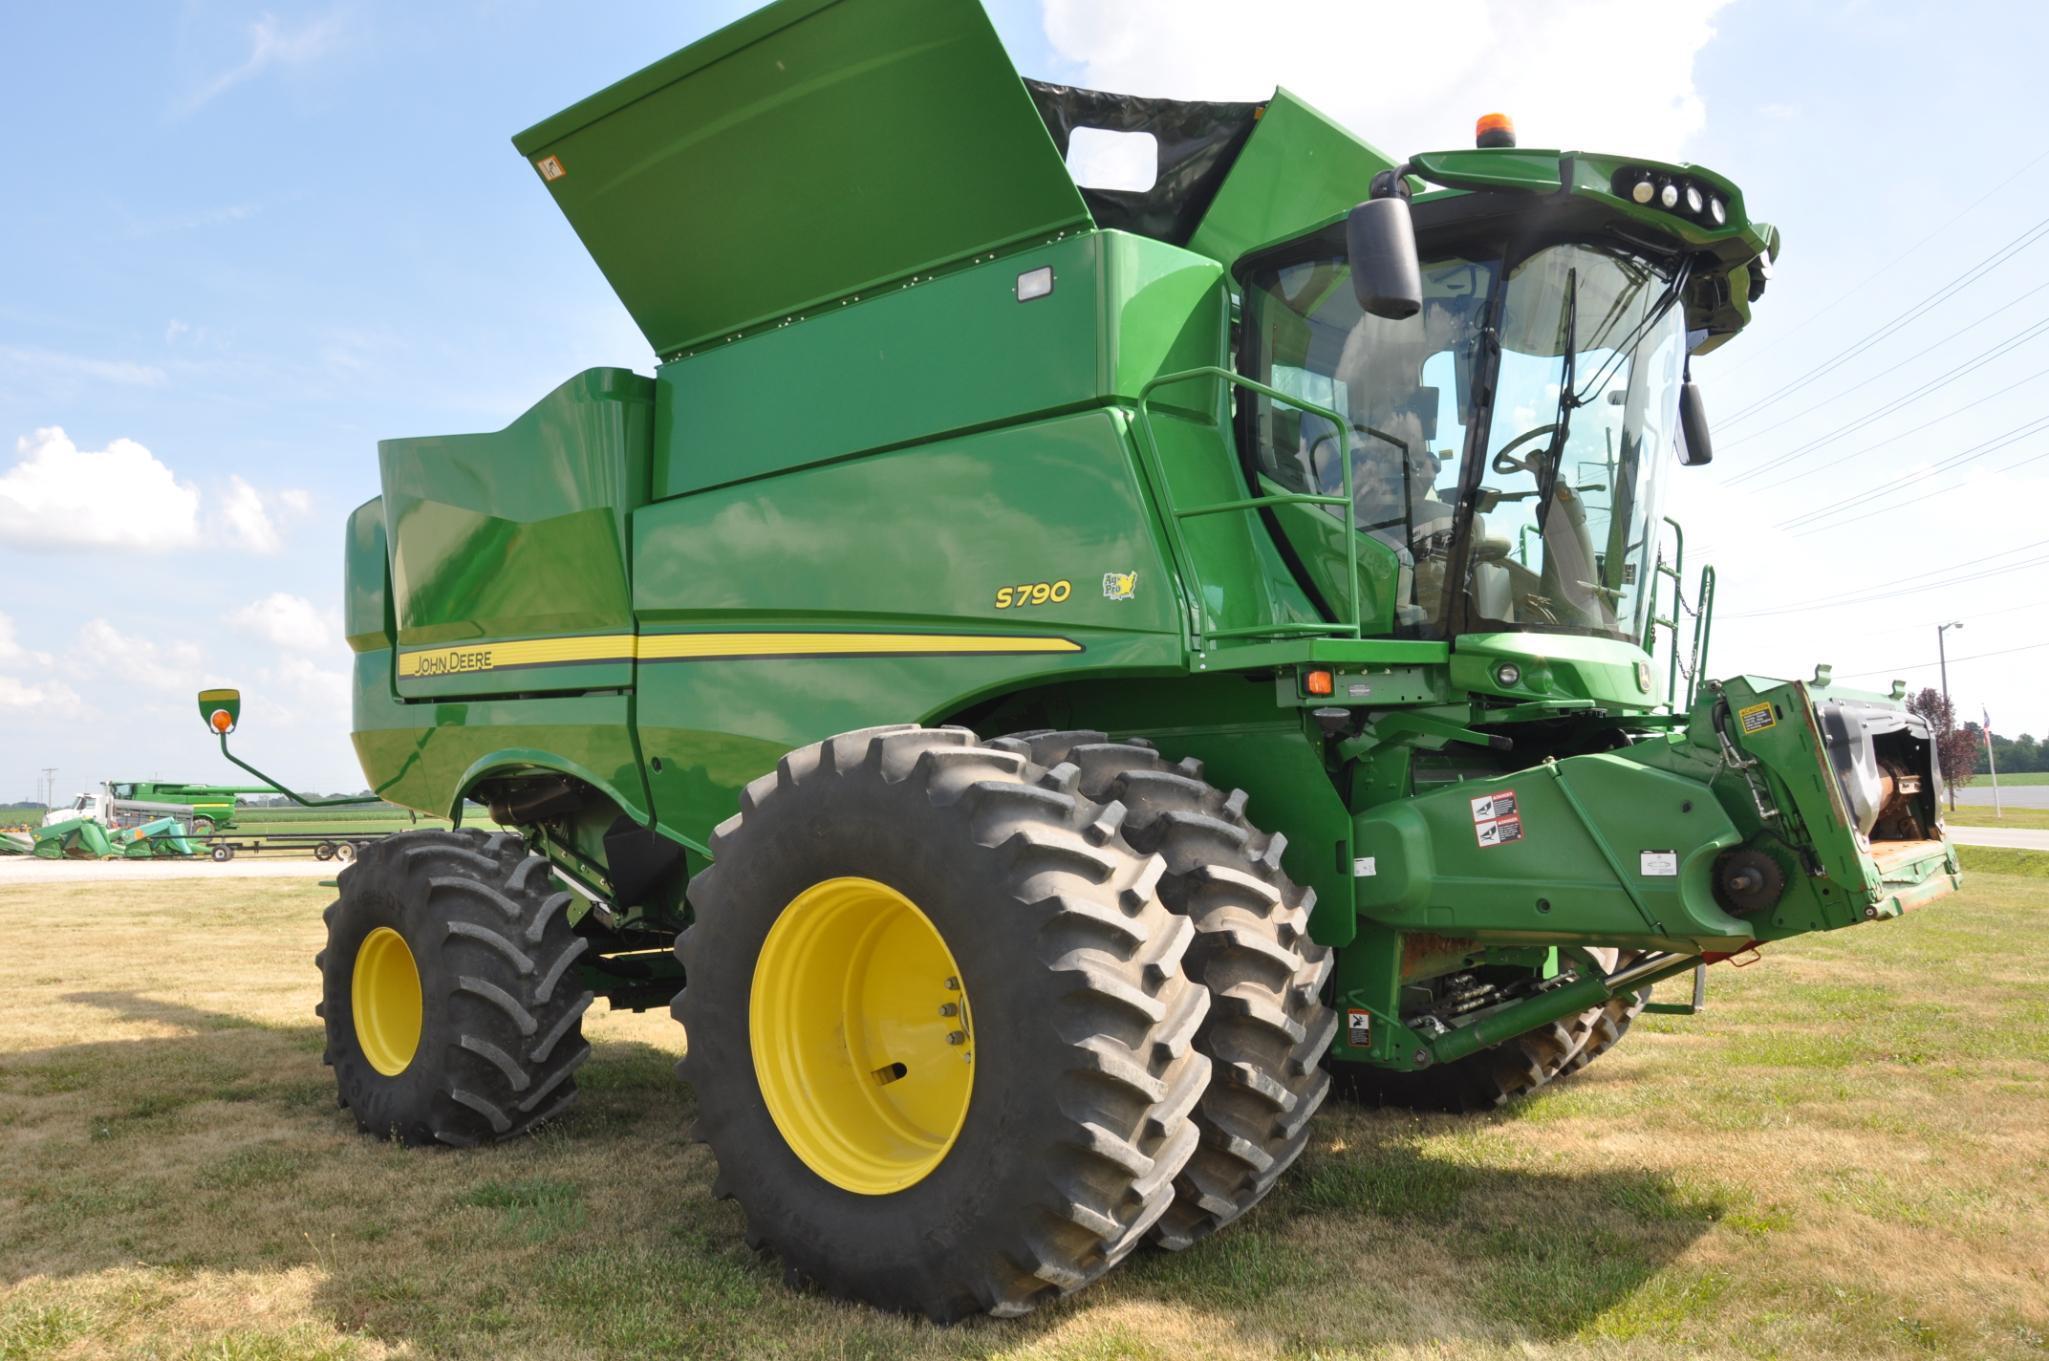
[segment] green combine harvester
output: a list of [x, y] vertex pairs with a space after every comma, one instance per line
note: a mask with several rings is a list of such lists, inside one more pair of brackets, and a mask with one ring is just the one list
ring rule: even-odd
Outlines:
[[[1624, 155], [1525, 149], [1493, 118], [1475, 148], [1389, 157], [1284, 91], [1257, 105], [1149, 100], [1021, 80], [974, 0], [780, 0], [513, 139], [660, 356], [654, 378], [603, 368], [573, 377], [500, 433], [384, 441], [381, 495], [348, 522], [346, 613], [358, 754], [379, 795], [452, 819], [472, 797], [513, 833], [414, 831], [378, 843], [342, 873], [321, 958], [328, 1061], [362, 1130], [413, 1144], [478, 1145], [522, 1134], [573, 1101], [587, 1007], [670, 1004], [718, 1186], [794, 1282], [934, 1318], [1019, 1313], [1090, 1283], [1143, 1243], [1185, 1248], [1253, 1208], [1301, 1154], [1327, 1092], [1416, 1109], [1483, 1110], [1575, 1073], [1618, 1041], [1657, 983], [1770, 942], [1898, 915], [1959, 885], [1926, 725], [1891, 698], [1829, 683], [1702, 676], [1711, 577], [1694, 584], [1664, 509], [1709, 445], [1688, 363], [1744, 328], [1779, 242], [1721, 174]], [[1065, 159], [1079, 129], [1151, 137], [1159, 165], [1151, 188], [1082, 188]], [[201, 706], [226, 747], [230, 691]]]
[[194, 836], [205, 837], [218, 830], [231, 830], [237, 826], [236, 815], [241, 807], [237, 796], [245, 794], [273, 794], [275, 789], [267, 785], [230, 786], [158, 781], [116, 781], [105, 786], [115, 799], [162, 802], [183, 805], [191, 810], [191, 831]]

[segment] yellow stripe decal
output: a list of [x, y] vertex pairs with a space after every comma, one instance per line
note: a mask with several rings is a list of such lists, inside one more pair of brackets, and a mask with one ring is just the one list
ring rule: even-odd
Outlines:
[[648, 635], [580, 636], [419, 649], [399, 654], [400, 678], [423, 679], [517, 667], [645, 660], [650, 661], [924, 655], [999, 655], [1083, 652], [1082, 644], [1059, 636], [830, 632], [727, 632]]
[[1047, 636], [793, 632], [740, 632], [654, 635], [640, 638], [639, 656], [644, 660], [673, 660], [778, 657], [873, 656], [896, 655], [1066, 653], [1082, 652], [1081, 645], [1067, 638]]

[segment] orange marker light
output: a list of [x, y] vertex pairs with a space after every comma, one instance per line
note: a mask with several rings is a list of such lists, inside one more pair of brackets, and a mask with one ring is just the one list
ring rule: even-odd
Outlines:
[[1477, 147], [1485, 149], [1498, 148], [1513, 148], [1516, 144], [1516, 134], [1512, 119], [1504, 113], [1495, 112], [1483, 115], [1477, 120], [1475, 136]]
[[215, 709], [210, 716], [210, 723], [213, 729], [218, 733], [224, 734], [231, 730], [234, 721], [226, 709]]
[[1324, 670], [1313, 670], [1306, 673], [1304, 680], [1305, 692], [1312, 696], [1331, 696], [1334, 692], [1334, 680], [1331, 672]]

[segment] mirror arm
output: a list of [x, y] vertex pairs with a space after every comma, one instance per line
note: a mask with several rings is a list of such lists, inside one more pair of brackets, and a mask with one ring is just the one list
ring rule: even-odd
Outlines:
[[383, 802], [380, 795], [338, 796], [329, 798], [311, 799], [301, 795], [232, 754], [228, 749], [227, 732], [218, 734], [222, 755], [234, 765], [262, 781], [269, 788], [275, 790], [300, 806], [312, 808], [317, 807], [366, 804]]
[[1383, 199], [1397, 196], [1405, 201], [1412, 199], [1412, 192], [1408, 183], [1409, 177], [1414, 173], [1410, 161], [1377, 173], [1370, 182], [1368, 199]]

